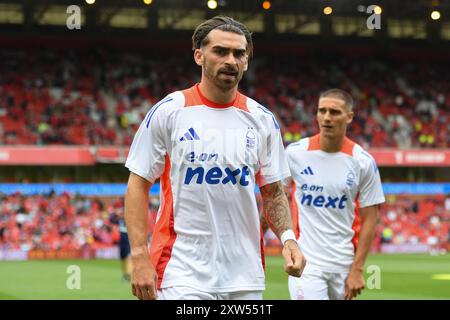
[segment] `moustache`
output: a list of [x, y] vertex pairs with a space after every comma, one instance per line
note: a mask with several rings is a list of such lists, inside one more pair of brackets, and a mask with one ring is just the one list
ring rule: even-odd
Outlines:
[[217, 72], [221, 73], [232, 74], [237, 74], [238, 72], [238, 70], [233, 68], [223, 68], [225, 69], [221, 69]]

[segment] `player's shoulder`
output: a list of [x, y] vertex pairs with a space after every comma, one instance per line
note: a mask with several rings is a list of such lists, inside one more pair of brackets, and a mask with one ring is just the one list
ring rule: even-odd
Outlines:
[[181, 108], [183, 104], [183, 97], [181, 92], [174, 92], [167, 95], [162, 99], [157, 102], [150, 108], [145, 117], [143, 123], [147, 129], [148, 128], [151, 127], [151, 124], [159, 121], [165, 121], [170, 115], [172, 113]]
[[296, 142], [289, 144], [286, 148], [286, 152], [292, 154], [292, 153], [296, 153], [300, 151], [307, 151], [310, 143], [310, 137], [306, 137], [301, 139]]
[[244, 100], [247, 111], [256, 117], [269, 123], [273, 124], [276, 129], [280, 129], [280, 127], [274, 114], [267, 108], [266, 107], [255, 100], [249, 97], [242, 94], [241, 95], [241, 100]]
[[169, 111], [179, 109], [184, 107], [185, 103], [185, 97], [182, 92], [183, 91], [176, 91], [169, 94], [157, 103], [154, 107], [158, 105], [159, 104], [166, 104], [168, 108], [163, 108], [165, 112]]
[[273, 113], [268, 109], [260, 103], [253, 99], [249, 97], [242, 94], [239, 95], [241, 95], [241, 99], [244, 99], [246, 107], [250, 113], [264, 117], [269, 117], [273, 116]]
[[353, 150], [353, 156], [356, 160], [361, 161], [374, 161], [374, 159], [372, 155], [360, 145], [356, 143], [354, 143]]
[[149, 111], [146, 118], [146, 121], [151, 120], [152, 117], [169, 117], [174, 113], [184, 108], [193, 104], [192, 95], [193, 97], [192, 91], [194, 87], [188, 88], [189, 89], [175, 91], [165, 96], [165, 97], [154, 104]]
[[366, 168], [372, 168], [375, 172], [377, 171], [377, 167], [375, 159], [371, 154], [360, 145], [356, 143], [355, 142], [353, 149], [353, 157], [361, 167]]
[[171, 105], [176, 108], [181, 108], [197, 106], [202, 106], [203, 104], [199, 95], [197, 92], [197, 88], [195, 84], [194, 86], [188, 88], [175, 91], [167, 95], [162, 101], [166, 100], [170, 100]]

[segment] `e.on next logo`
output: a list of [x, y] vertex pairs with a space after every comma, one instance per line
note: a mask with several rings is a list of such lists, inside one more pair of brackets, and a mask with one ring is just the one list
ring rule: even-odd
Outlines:
[[305, 193], [305, 191], [310, 191], [323, 192], [324, 189], [323, 186], [318, 186], [312, 185], [308, 187], [307, 183], [301, 186], [302, 193], [301, 204], [311, 206], [323, 208], [345, 209], [348, 198], [344, 195], [336, 197], [334, 197], [318, 194], [320, 195], [315, 196], [311, 194]]
[[220, 167], [211, 167], [206, 173], [204, 167], [200, 167], [194, 168], [188, 167], [185, 178], [184, 183], [188, 185], [194, 180], [198, 184], [206, 183], [207, 184], [226, 184], [230, 183], [234, 185], [238, 183], [243, 186], [248, 186], [250, 181], [246, 180], [250, 173], [248, 166], [244, 166], [241, 170], [241, 168], [233, 169], [225, 167], [223, 171]]

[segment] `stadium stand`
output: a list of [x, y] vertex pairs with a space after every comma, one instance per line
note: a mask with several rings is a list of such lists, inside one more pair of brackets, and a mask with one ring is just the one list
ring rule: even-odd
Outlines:
[[387, 203], [381, 207], [380, 223], [378, 225], [378, 230], [375, 245], [383, 243], [404, 244], [416, 244], [421, 243], [444, 248], [446, 243], [450, 240], [449, 235], [450, 230], [448, 222], [450, 219], [450, 196], [439, 195], [432, 197], [413, 197], [404, 195], [398, 196], [391, 195], [387, 197]]
[[[53, 193], [48, 195], [26, 196], [17, 193], [10, 195], [0, 195], [0, 249], [6, 250], [19, 249], [26, 251], [31, 250], [77, 250], [87, 247], [92, 249], [105, 248], [115, 245], [118, 241], [117, 215], [123, 210], [123, 200], [119, 198], [88, 197], [70, 194], [57, 195]], [[389, 195], [387, 199], [387, 203], [381, 207], [380, 217], [373, 249], [379, 252], [381, 244], [426, 244], [445, 249], [449, 243], [450, 195], [446, 196], [418, 197], [404, 195], [398, 196]], [[148, 226], [149, 234], [151, 234], [157, 209], [159, 205], [159, 200], [158, 196], [151, 196], [150, 217]], [[266, 236], [266, 245], [279, 245], [279, 240], [268, 232]], [[261, 208], [261, 199], [258, 195], [258, 204]]]
[[[53, 145], [130, 145], [133, 135], [148, 110], [168, 92], [187, 87], [198, 81], [199, 72], [190, 57], [180, 58], [175, 55], [163, 59], [150, 56], [144, 52], [120, 51], [101, 49], [62, 51], [46, 49], [42, 51], [4, 50], [0, 51], [0, 144], [9, 145], [22, 144]], [[450, 68], [449, 62], [414, 61], [401, 63], [385, 58], [367, 60], [363, 57], [347, 57], [343, 55], [330, 57], [318, 54], [306, 59], [290, 59], [293, 57], [255, 59], [251, 64], [242, 86], [243, 91], [262, 103], [277, 115], [281, 123], [286, 144], [317, 132], [314, 116], [318, 94], [325, 88], [338, 86], [351, 92], [356, 100], [357, 113], [348, 135], [366, 148], [394, 147], [399, 149], [418, 148], [448, 148], [450, 144], [450, 72], [441, 72]]]
[[[117, 244], [119, 240], [118, 216], [124, 209], [123, 198], [99, 198], [65, 194], [59, 195], [52, 193], [47, 195], [29, 196], [23, 196], [19, 192], [8, 196], [0, 195], [0, 213], [0, 249], [7, 250], [21, 250], [25, 251], [36, 250], [77, 250], [87, 247], [91, 249], [107, 248]], [[155, 210], [159, 205], [158, 197], [152, 200], [148, 230], [150, 234], [154, 226]]]

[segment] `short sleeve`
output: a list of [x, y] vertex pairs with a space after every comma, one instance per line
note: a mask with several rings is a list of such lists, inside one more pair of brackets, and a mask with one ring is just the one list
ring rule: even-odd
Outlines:
[[147, 114], [136, 133], [131, 146], [125, 166], [132, 172], [144, 178], [152, 183], [162, 175], [165, 165], [165, 157], [167, 150], [164, 137], [168, 134], [165, 132], [167, 127], [166, 123], [167, 119], [164, 109], [172, 100], [169, 96], [153, 106]]
[[378, 168], [374, 159], [367, 153], [364, 150], [361, 157], [365, 157], [364, 162], [362, 169], [361, 179], [359, 191], [359, 196], [358, 200], [361, 208], [383, 203], [385, 199], [382, 187], [381, 180]]
[[287, 161], [286, 153], [284, 147], [280, 130], [278, 125], [273, 115], [271, 113], [267, 123], [267, 130], [263, 136], [259, 158], [260, 169], [256, 176], [256, 181], [259, 187], [285, 179], [290, 177], [290, 173]]

